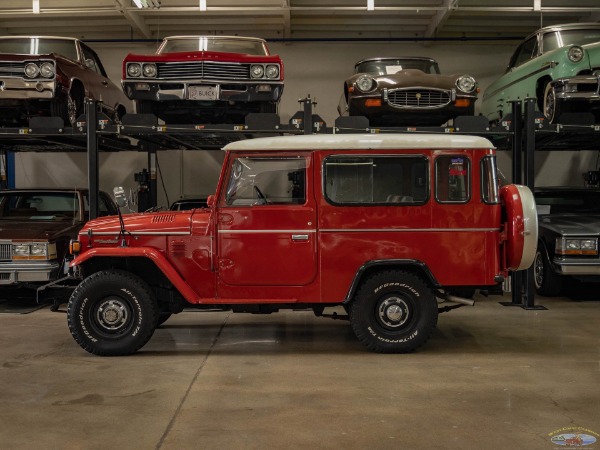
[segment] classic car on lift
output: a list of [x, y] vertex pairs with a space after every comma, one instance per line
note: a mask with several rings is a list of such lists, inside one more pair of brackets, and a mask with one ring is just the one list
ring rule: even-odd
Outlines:
[[461, 115], [473, 115], [478, 91], [476, 80], [470, 75], [441, 75], [437, 62], [431, 58], [417, 57], [401, 57], [385, 58], [380, 57], [364, 59], [356, 63], [353, 75], [345, 81], [343, 94], [338, 107], [339, 115], [366, 116], [372, 125], [379, 126], [414, 125], [424, 125], [438, 126]]
[[567, 278], [572, 277], [584, 282], [600, 281], [600, 262], [598, 241], [600, 236], [600, 189], [580, 187], [544, 187], [535, 189], [535, 197], [538, 213], [538, 245], [534, 263], [534, 282], [537, 293], [546, 296], [555, 296], [560, 294], [563, 282]]
[[[37, 286], [60, 278], [64, 273], [69, 241], [77, 237], [78, 232], [89, 218], [88, 211], [88, 191], [81, 189], [13, 189], [0, 191], [0, 285], [30, 285]], [[117, 214], [116, 206], [106, 193], [101, 192], [99, 199], [99, 211], [101, 216]]]
[[67, 125], [74, 125], [77, 119], [84, 111], [84, 102], [86, 98], [102, 101], [102, 107], [113, 120], [118, 121], [127, 112], [130, 102], [119, 87], [110, 81], [98, 56], [92, 49], [78, 39], [63, 37], [21, 36], [0, 37], [0, 124], [7, 126], [27, 125], [29, 118], [37, 116], [57, 116], [63, 119]]
[[517, 48], [511, 58], [505, 73], [485, 90], [481, 107], [482, 113], [492, 122], [498, 121], [511, 111], [510, 101], [533, 97], [537, 99], [536, 106], [544, 115], [551, 124], [559, 122], [561, 114], [571, 112], [589, 112], [594, 114], [596, 122], [600, 122], [600, 23], [582, 23], [560, 25], [542, 28], [528, 36]]
[[123, 89], [129, 98], [135, 100], [138, 113], [151, 113], [169, 123], [218, 123], [243, 122], [247, 113], [275, 113], [284, 87], [283, 65], [279, 56], [270, 54], [264, 39], [233, 36], [175, 36], [165, 38], [155, 55], [128, 54], [123, 63]]

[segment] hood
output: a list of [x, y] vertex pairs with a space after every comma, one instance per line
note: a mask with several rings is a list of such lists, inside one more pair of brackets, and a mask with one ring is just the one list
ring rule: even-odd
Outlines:
[[[462, 74], [443, 75], [437, 74], [427, 74], [420, 70], [416, 69], [405, 69], [394, 74], [377, 76], [371, 75], [377, 82], [379, 88], [387, 88], [418, 87], [437, 88], [447, 90], [456, 88], [456, 81]], [[357, 78], [364, 74], [356, 74], [348, 81], [351, 85]]]
[[206, 61], [231, 62], [246, 62], [250, 63], [254, 62], [281, 63], [281, 58], [277, 55], [252, 55], [237, 53], [205, 51], [196, 51], [194, 52], [177, 52], [154, 55], [130, 54], [126, 56], [124, 63], [131, 62], [183, 62]]
[[[166, 211], [155, 213], [141, 213], [127, 214], [123, 216], [126, 231], [134, 235], [137, 233], [149, 233], [156, 234], [189, 233], [191, 225], [191, 218], [193, 211], [184, 211], [180, 212]], [[98, 233], [107, 234], [111, 233], [118, 234], [121, 228], [118, 216], [111, 216], [93, 220], [87, 223], [79, 233], [84, 235], [91, 228], [94, 234]]]
[[83, 224], [79, 222], [68, 221], [60, 220], [62, 221], [39, 220], [0, 220], [0, 239], [24, 239], [53, 240], [60, 236], [67, 235], [71, 235], [75, 237], [77, 231]]
[[556, 233], [569, 236], [578, 236], [576, 235], [587, 236], [600, 235], [600, 215], [595, 215], [585, 216], [577, 214], [553, 214], [551, 215], [544, 215], [540, 216], [538, 222], [540, 227], [546, 228], [556, 232]]

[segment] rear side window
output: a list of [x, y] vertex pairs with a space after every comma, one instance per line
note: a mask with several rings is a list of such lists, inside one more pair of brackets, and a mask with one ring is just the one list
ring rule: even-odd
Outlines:
[[325, 197], [330, 203], [340, 205], [398, 205], [423, 204], [428, 200], [428, 160], [422, 156], [362, 156], [334, 155], [326, 158], [324, 165], [324, 183]]
[[436, 161], [436, 178], [435, 182], [436, 188], [436, 200], [441, 203], [465, 203], [469, 201], [470, 197], [470, 163], [468, 157], [454, 155], [452, 156], [445, 156], [439, 157]]

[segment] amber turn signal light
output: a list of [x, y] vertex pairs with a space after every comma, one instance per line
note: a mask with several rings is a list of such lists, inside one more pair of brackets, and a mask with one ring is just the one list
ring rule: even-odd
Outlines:
[[457, 99], [455, 102], [455, 106], [458, 107], [466, 107], [470, 106], [470, 100], [468, 99]]
[[381, 99], [369, 99], [365, 100], [365, 106], [368, 107], [380, 107], [382, 106], [382, 102]]
[[69, 253], [72, 254], [76, 254], [80, 252], [81, 250], [81, 244], [79, 241], [75, 240], [71, 240], [69, 244]]

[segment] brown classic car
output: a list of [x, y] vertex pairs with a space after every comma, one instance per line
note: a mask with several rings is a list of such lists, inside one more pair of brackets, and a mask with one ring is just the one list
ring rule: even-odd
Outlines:
[[[13, 189], [0, 191], [0, 285], [32, 284], [38, 285], [60, 278], [64, 272], [69, 241], [77, 237], [77, 233], [88, 219], [88, 190], [60, 189]], [[117, 214], [116, 206], [106, 193], [100, 192], [99, 204], [100, 215], [112, 215]]]
[[123, 89], [130, 99], [135, 100], [138, 113], [151, 113], [169, 123], [218, 123], [243, 122], [247, 113], [275, 113], [284, 87], [283, 64], [279, 56], [270, 54], [264, 39], [233, 36], [175, 36], [165, 38], [155, 55], [128, 54], [123, 62]]
[[92, 49], [77, 39], [62, 37], [39, 37], [0, 37], [0, 124], [7, 126], [27, 125], [29, 117], [50, 115], [61, 117], [67, 125], [74, 125], [76, 120], [84, 111], [84, 99], [89, 98], [103, 101], [103, 107], [109, 116], [118, 121], [126, 112], [130, 102], [119, 87], [110, 81], [98, 56]]
[[361, 60], [355, 64], [354, 74], [345, 81], [343, 94], [337, 111], [342, 115], [366, 116], [372, 126], [393, 126], [404, 125], [427, 126], [438, 126], [461, 115], [473, 115], [478, 91], [476, 80], [472, 77], [464, 74], [450, 75], [441, 75], [437, 62], [431, 58], [417, 57], [399, 57], [385, 58], [380, 57]]

